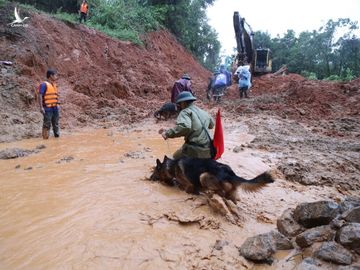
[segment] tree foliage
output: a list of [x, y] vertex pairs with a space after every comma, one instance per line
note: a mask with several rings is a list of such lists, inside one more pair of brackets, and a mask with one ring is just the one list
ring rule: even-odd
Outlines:
[[254, 37], [255, 41], [255, 47], [266, 47], [271, 49], [273, 53], [273, 69], [277, 70], [284, 64], [288, 66], [289, 71], [307, 76], [313, 78], [335, 80], [351, 80], [352, 78], [360, 76], [360, 38], [354, 35], [358, 29], [357, 22], [353, 22], [348, 19], [339, 19], [336, 21], [330, 20], [317, 31], [308, 32], [308, 31], [301, 32], [297, 38], [293, 30], [288, 30], [282, 37], [278, 36], [271, 39], [268, 33], [256, 32]]
[[16, 1], [25, 4], [31, 5], [36, 7], [36, 8], [50, 12], [54, 12], [61, 8], [61, 10], [68, 12], [77, 12], [78, 8], [78, 0], [50, 0], [52, 1], [46, 0], [19, 0], [21, 1]]
[[212, 5], [215, 0], [143, 0], [142, 3], [153, 7], [159, 12], [162, 24], [174, 34], [177, 38], [198, 60], [201, 63], [209, 69], [213, 69], [220, 61], [219, 54], [221, 46], [216, 33], [214, 29], [208, 24], [208, 20], [206, 14], [206, 8], [210, 5]]

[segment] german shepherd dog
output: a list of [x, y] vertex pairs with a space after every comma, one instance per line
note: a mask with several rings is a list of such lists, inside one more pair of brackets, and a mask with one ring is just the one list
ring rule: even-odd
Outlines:
[[154, 113], [154, 117], [158, 119], [160, 121], [163, 116], [164, 120], [166, 120], [171, 117], [174, 117], [178, 115], [178, 112], [176, 104], [170, 102], [166, 103], [159, 109], [159, 110]]
[[211, 159], [187, 158], [187, 157], [176, 160], [165, 157], [162, 163], [158, 158], [156, 161], [157, 165], [154, 169], [153, 173], [150, 177], [150, 180], [163, 182], [169, 185], [177, 184], [188, 193], [199, 194], [199, 192], [209, 190], [214, 192], [221, 196], [231, 200], [236, 204], [237, 198], [236, 196], [237, 186], [248, 192], [256, 192], [268, 184], [274, 182], [273, 176], [269, 172], [265, 172], [250, 180], [247, 180], [236, 175], [232, 169], [228, 165], [220, 163]]

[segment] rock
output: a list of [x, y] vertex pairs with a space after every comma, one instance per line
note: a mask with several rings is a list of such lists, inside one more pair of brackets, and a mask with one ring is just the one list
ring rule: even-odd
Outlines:
[[242, 226], [244, 221], [245, 221], [243, 216], [241, 214], [241, 209], [231, 201], [223, 198], [217, 194], [213, 194], [209, 196], [208, 197], [208, 202], [210, 207], [217, 212], [226, 217], [227, 220], [233, 224], [240, 226]]
[[235, 220], [235, 224], [239, 226], [243, 226], [244, 222], [245, 224], [245, 219], [243, 215], [244, 211], [244, 210], [233, 202], [234, 201], [228, 200], [224, 200], [226, 205], [228, 208], [231, 214], [232, 214], [231, 219]]
[[301, 115], [305, 115], [306, 113], [306, 111], [305, 110], [301, 108], [297, 108], [297, 109], [300, 114]]
[[241, 146], [237, 146], [233, 148], [233, 152], [235, 153], [239, 153], [239, 152], [244, 150]]
[[259, 262], [268, 261], [272, 259], [272, 255], [275, 253], [276, 249], [276, 243], [273, 237], [268, 233], [266, 234], [262, 234], [252, 237], [247, 238], [245, 242], [242, 245], [239, 250], [241, 255], [247, 259], [257, 262]]
[[330, 201], [317, 201], [319, 202], [308, 203], [304, 203], [300, 204], [295, 208], [294, 213], [294, 219], [300, 224], [307, 228], [311, 228], [314, 227], [328, 224], [340, 213], [340, 209], [338, 204], [334, 202]]
[[20, 157], [24, 157], [29, 155], [35, 152], [32, 150], [26, 150], [17, 148], [13, 148], [11, 149], [7, 149], [0, 151], [0, 159], [12, 159]]
[[208, 202], [211, 208], [222, 215], [227, 216], [231, 216], [231, 213], [227, 206], [222, 197], [221, 198], [218, 194], [214, 194], [213, 196], [208, 197]]
[[360, 206], [350, 209], [344, 213], [342, 214], [342, 218], [348, 222], [356, 223], [360, 223]]
[[55, 163], [61, 164], [59, 163], [68, 163], [73, 160], [74, 160], [74, 157], [70, 156], [65, 156], [67, 157], [64, 157]]
[[139, 151], [130, 151], [132, 152], [125, 153], [124, 156], [128, 158], [135, 159], [145, 159], [144, 153]]
[[309, 258], [305, 258], [297, 267], [296, 270], [321, 270], [323, 269], [322, 264], [320, 261], [311, 257], [307, 257]]
[[324, 242], [319, 248], [319, 249], [314, 252], [314, 256], [322, 260], [330, 262], [337, 264], [346, 265], [350, 265], [352, 262], [352, 255], [349, 251], [339, 244], [335, 242]]
[[341, 266], [337, 269], [340, 270], [360, 270], [360, 264], [353, 264], [349, 266]]
[[297, 223], [293, 217], [293, 210], [289, 208], [290, 209], [285, 210], [281, 216], [277, 221], [277, 228], [279, 232], [286, 236], [288, 236], [293, 237], [306, 230], [302, 226]]
[[36, 146], [36, 149], [41, 150], [41, 149], [45, 149], [47, 147], [43, 144]]
[[340, 208], [341, 212], [345, 212], [351, 209], [352, 208], [360, 206], [360, 197], [348, 196], [340, 203]]
[[328, 225], [324, 225], [326, 226], [321, 226], [310, 229], [298, 235], [297, 236], [295, 240], [298, 246], [302, 248], [308, 247], [312, 245], [315, 242], [329, 241], [334, 239], [336, 232]]
[[228, 241], [224, 240], [216, 240], [216, 242], [214, 246], [214, 249], [218, 250], [222, 250], [224, 246], [228, 245], [229, 243]]
[[269, 233], [271, 237], [272, 236], [276, 244], [276, 249], [279, 250], [286, 250], [293, 249], [294, 247], [294, 246], [290, 239], [285, 236], [279, 232], [277, 231], [272, 231]]
[[339, 230], [336, 236], [336, 238], [337, 242], [346, 247], [353, 249], [359, 253], [360, 247], [360, 223], [350, 223]]
[[336, 217], [338, 218], [333, 219], [330, 223], [331, 228], [334, 228], [332, 229], [337, 230], [344, 226], [346, 223], [347, 222], [339, 217], [341, 216]]

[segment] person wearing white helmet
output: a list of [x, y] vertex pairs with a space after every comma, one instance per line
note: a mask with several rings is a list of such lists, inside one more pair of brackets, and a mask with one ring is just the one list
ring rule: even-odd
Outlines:
[[202, 158], [211, 158], [210, 142], [211, 138], [208, 130], [214, 128], [214, 120], [207, 112], [197, 107], [192, 103], [197, 99], [190, 92], [184, 91], [177, 96], [176, 103], [180, 108], [180, 112], [177, 118], [175, 127], [166, 130], [162, 128], [158, 131], [166, 141], [169, 138], [184, 137], [185, 142], [180, 149], [179, 149], [172, 155], [175, 160], [183, 157]]

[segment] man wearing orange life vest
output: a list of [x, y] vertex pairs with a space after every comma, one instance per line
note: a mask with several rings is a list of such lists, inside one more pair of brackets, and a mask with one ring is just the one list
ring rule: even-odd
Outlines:
[[83, 19], [85, 23], [86, 21], [86, 20], [88, 12], [88, 5], [86, 0], [83, 0], [81, 5], [80, 7], [79, 14], [80, 12], [80, 17], [79, 19], [80, 23], [81, 23]]
[[46, 75], [48, 80], [40, 84], [39, 91], [39, 101], [40, 111], [43, 115], [43, 124], [42, 135], [43, 139], [49, 139], [49, 132], [52, 125], [55, 138], [60, 137], [59, 128], [59, 108], [58, 91], [55, 83], [57, 79], [56, 71], [52, 69], [49, 69]]

